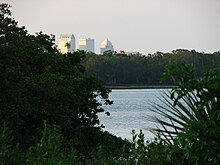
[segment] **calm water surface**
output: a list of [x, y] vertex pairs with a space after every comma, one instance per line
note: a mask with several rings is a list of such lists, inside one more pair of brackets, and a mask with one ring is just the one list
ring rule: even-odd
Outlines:
[[113, 90], [110, 94], [110, 99], [114, 101], [113, 105], [109, 106], [103, 106], [103, 107], [106, 111], [110, 112], [110, 116], [105, 115], [104, 113], [100, 114], [99, 113], [100, 124], [106, 125], [105, 126], [104, 130], [108, 131], [117, 136], [131, 140], [130, 139], [132, 138], [131, 131], [133, 128], [137, 133], [141, 128], [145, 136], [146, 139], [151, 139], [153, 138], [153, 134], [148, 131], [148, 128], [152, 126], [152, 124], [154, 124], [149, 121], [149, 115], [151, 115], [151, 113], [149, 109], [152, 105], [153, 104], [159, 104], [161, 103], [160, 99], [162, 94], [168, 90], [166, 89], [125, 89], [121, 90]]

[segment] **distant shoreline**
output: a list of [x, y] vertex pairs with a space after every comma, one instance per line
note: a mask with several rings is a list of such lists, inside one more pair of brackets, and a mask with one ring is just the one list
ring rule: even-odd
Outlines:
[[173, 87], [174, 86], [160, 86], [154, 85], [156, 86], [152, 85], [107, 85], [105, 86], [111, 89], [169, 89]]

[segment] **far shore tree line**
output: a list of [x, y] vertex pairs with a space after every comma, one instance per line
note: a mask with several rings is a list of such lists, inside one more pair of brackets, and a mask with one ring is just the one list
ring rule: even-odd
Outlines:
[[178, 49], [168, 53], [158, 52], [144, 56], [138, 53], [136, 54], [111, 54], [99, 55], [87, 53], [84, 63], [86, 70], [86, 75], [95, 75], [101, 79], [106, 85], [140, 85], [147, 85], [151, 86], [154, 85], [158, 86], [163, 85], [172, 85], [172, 79], [167, 79], [161, 82], [161, 77], [166, 70], [166, 66], [172, 63], [179, 63], [192, 64], [195, 69], [195, 76], [200, 77], [207, 71], [213, 68], [220, 67], [220, 51], [211, 53], [198, 52], [194, 50]]

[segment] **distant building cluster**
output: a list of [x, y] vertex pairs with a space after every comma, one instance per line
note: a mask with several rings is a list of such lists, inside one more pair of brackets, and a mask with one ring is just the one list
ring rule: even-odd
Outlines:
[[[82, 39], [78, 39], [78, 45], [76, 50], [76, 43], [75, 36], [72, 34], [61, 34], [58, 41], [58, 49], [60, 52], [64, 54], [70, 52], [72, 53], [76, 51], [77, 49], [87, 51], [85, 52], [90, 52], [94, 53], [95, 51], [95, 43], [94, 39], [88, 38]], [[101, 43], [100, 48], [100, 54], [111, 53], [109, 52], [114, 52], [114, 48], [112, 43], [107, 39], [106, 39]]]

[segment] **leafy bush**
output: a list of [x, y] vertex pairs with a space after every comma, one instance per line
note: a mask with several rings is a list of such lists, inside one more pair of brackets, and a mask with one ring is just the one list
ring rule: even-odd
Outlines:
[[[83, 76], [85, 69], [82, 64], [86, 52], [82, 51], [61, 55], [56, 48], [54, 35], [47, 35], [40, 32], [35, 35], [30, 35], [24, 27], [18, 27], [18, 22], [11, 18], [10, 6], [4, 3], [0, 5], [0, 53], [1, 51], [0, 60], [0, 114], [1, 118], [0, 125], [6, 122], [14, 138], [15, 145], [18, 141], [23, 150], [27, 149], [37, 141], [43, 130], [43, 125], [45, 120], [50, 125], [56, 125], [60, 127], [63, 136], [70, 139], [76, 135], [75, 133], [78, 127], [99, 125], [99, 120], [97, 114], [104, 111], [101, 107], [103, 103], [109, 104], [113, 103], [108, 98], [108, 94], [110, 90], [104, 87], [101, 81], [94, 77], [87, 77]], [[100, 97], [103, 101], [98, 100]]]
[[[55, 36], [44, 34], [40, 32], [34, 35], [30, 35], [24, 27], [19, 27], [18, 22], [11, 18], [10, 5], [2, 3], [0, 6], [0, 92], [0, 114], [1, 118], [0, 123], [0, 128], [3, 128], [4, 123], [7, 123], [7, 127], [10, 131], [10, 135], [3, 131], [2, 137], [8, 135], [10, 140], [7, 144], [3, 138], [1, 152], [2, 159], [8, 160], [7, 155], [13, 154], [14, 150], [18, 148], [19, 152], [14, 152], [24, 154], [24, 160], [28, 159], [26, 163], [35, 164], [59, 164], [66, 163], [63, 159], [73, 161], [79, 158], [79, 163], [84, 163], [88, 159], [92, 159], [100, 146], [108, 149], [108, 154], [115, 156], [121, 151], [117, 149], [129, 143], [112, 135], [102, 132], [99, 123], [98, 114], [104, 111], [101, 106], [103, 104], [113, 104], [108, 98], [110, 89], [106, 88], [100, 80], [93, 76], [89, 77], [84, 76], [85, 69], [82, 63], [87, 52], [79, 51], [73, 53], [61, 54], [58, 51], [55, 44]], [[12, 146], [18, 146], [14, 149]], [[46, 121], [47, 125], [43, 125]]]
[[24, 162], [24, 155], [21, 151], [18, 144], [15, 145], [12, 143], [13, 139], [11, 132], [5, 123], [1, 128], [0, 126], [0, 163], [3, 164], [23, 164]]
[[171, 153], [171, 161], [178, 160], [180, 164], [219, 164], [220, 162], [220, 113], [220, 69], [214, 69], [204, 74], [202, 78], [198, 77], [198, 79], [194, 73], [193, 68], [194, 67], [182, 64], [177, 65], [170, 65], [165, 75], [173, 76], [176, 86], [171, 91], [164, 103], [166, 106], [157, 105], [152, 111], [156, 113], [161, 117], [154, 118], [156, 122], [161, 126], [153, 130], [160, 133], [161, 133], [163, 140], [172, 148]]
[[35, 165], [42, 164], [54, 165], [55, 164], [66, 164], [75, 162], [76, 164], [77, 160], [77, 156], [75, 152], [74, 153], [74, 148], [72, 148], [72, 152], [68, 153], [65, 150], [65, 148], [63, 148], [62, 144], [64, 141], [62, 138], [61, 133], [59, 128], [54, 126], [55, 127], [50, 128], [45, 122], [44, 129], [42, 137], [38, 143], [34, 146], [31, 146], [27, 152], [26, 157], [26, 163]]

